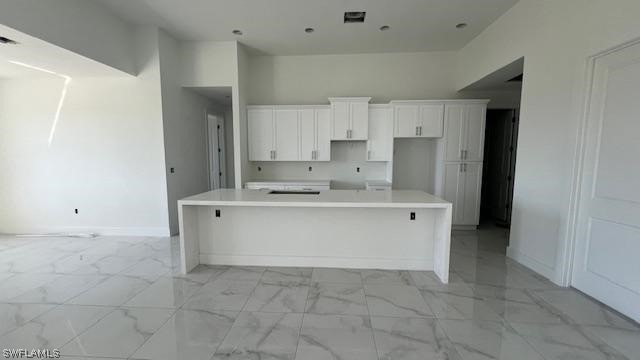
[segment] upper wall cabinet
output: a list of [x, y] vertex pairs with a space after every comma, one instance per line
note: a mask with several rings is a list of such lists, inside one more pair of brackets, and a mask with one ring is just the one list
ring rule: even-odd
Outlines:
[[394, 137], [406, 138], [411, 137], [437, 138], [443, 136], [444, 104], [431, 103], [427, 103], [419, 101], [392, 101], [394, 112]]
[[384, 105], [369, 105], [369, 133], [367, 143], [367, 161], [393, 161], [393, 110], [390, 106]]
[[249, 161], [330, 161], [329, 107], [325, 106], [251, 106], [247, 109]]
[[300, 111], [299, 123], [300, 125], [300, 161], [330, 161], [330, 111], [328, 107], [323, 108], [305, 108]]
[[274, 115], [274, 107], [266, 106], [264, 107], [254, 107], [248, 108], [247, 118], [248, 124], [248, 138], [249, 160], [254, 161], [270, 161], [274, 160], [275, 142]]
[[452, 162], [464, 161], [469, 162], [482, 161], [484, 149], [484, 133], [486, 118], [486, 103], [472, 104], [461, 104], [453, 103], [446, 105], [445, 112], [445, 161]]
[[294, 108], [283, 108], [285, 109], [275, 108], [274, 113], [275, 140], [274, 143], [274, 160], [283, 161], [294, 161], [299, 160], [300, 153], [299, 144], [299, 110]]
[[331, 105], [331, 140], [367, 140], [368, 136], [369, 114], [369, 105], [370, 97], [356, 97], [354, 98], [329, 98]]

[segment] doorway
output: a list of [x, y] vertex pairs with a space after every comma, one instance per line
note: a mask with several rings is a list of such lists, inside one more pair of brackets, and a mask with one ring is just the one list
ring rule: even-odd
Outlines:
[[498, 226], [510, 228], [513, 197], [513, 190], [519, 119], [518, 114], [518, 109], [488, 109], [485, 134], [483, 174], [480, 217], [482, 222], [490, 222]]
[[226, 188], [226, 158], [225, 135], [225, 122], [224, 115], [218, 114], [207, 113], [207, 129], [208, 148], [209, 182], [210, 190], [213, 190], [221, 188]]

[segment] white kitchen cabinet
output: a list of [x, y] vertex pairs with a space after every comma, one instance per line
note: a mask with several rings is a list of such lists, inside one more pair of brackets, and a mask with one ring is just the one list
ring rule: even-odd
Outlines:
[[359, 97], [357, 98], [329, 98], [331, 105], [331, 140], [367, 140], [368, 135], [369, 115], [369, 105], [370, 97]]
[[299, 148], [299, 138], [298, 133], [299, 122], [298, 118], [299, 114], [299, 109], [280, 109], [276, 108], [274, 112], [275, 139], [273, 160], [280, 161], [294, 161], [299, 160], [300, 153]]
[[482, 169], [482, 163], [476, 162], [467, 163], [465, 162], [457, 162], [453, 163], [446, 163], [444, 166], [444, 191], [442, 197], [453, 204], [453, 211], [452, 224], [464, 226], [477, 226], [479, 222], [480, 199], [481, 191]]
[[367, 161], [393, 161], [393, 109], [388, 106], [369, 105], [369, 131], [367, 143]]
[[418, 122], [419, 132], [419, 137], [424, 137], [437, 138], [443, 136], [444, 124], [444, 104], [429, 104], [427, 105], [421, 105]]
[[273, 160], [274, 146], [274, 114], [273, 107], [254, 107], [249, 109], [247, 114], [248, 128], [248, 138], [249, 160], [254, 161], [268, 161]]
[[330, 112], [328, 106], [249, 106], [248, 111], [248, 123], [249, 161], [330, 161]]
[[394, 109], [394, 137], [407, 138], [419, 137], [432, 138], [443, 137], [444, 104], [426, 104], [412, 101], [410, 102], [392, 102]]
[[484, 135], [486, 119], [486, 104], [447, 104], [445, 107], [445, 161], [462, 161], [471, 162], [483, 160], [484, 142]]
[[299, 114], [300, 136], [300, 160], [305, 161], [330, 161], [330, 121], [329, 117], [330, 111], [326, 108], [303, 108]]

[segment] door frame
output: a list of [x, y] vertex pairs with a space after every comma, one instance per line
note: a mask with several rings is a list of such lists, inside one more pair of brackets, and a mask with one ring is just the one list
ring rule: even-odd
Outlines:
[[567, 287], [572, 285], [573, 281], [572, 276], [576, 253], [576, 245], [577, 241], [579, 212], [581, 205], [580, 200], [583, 189], [581, 185], [582, 183], [585, 164], [587, 132], [586, 131], [589, 119], [589, 111], [592, 95], [596, 62], [598, 59], [610, 54], [632, 46], [640, 44], [640, 38], [636, 38], [605, 50], [588, 57], [586, 61], [584, 94], [580, 112], [580, 120], [578, 126], [574, 160], [572, 166], [572, 177], [570, 193], [570, 199], [568, 215], [568, 224], [564, 240], [559, 243], [558, 250], [559, 254], [557, 263], [559, 279], [557, 278], [559, 285]]

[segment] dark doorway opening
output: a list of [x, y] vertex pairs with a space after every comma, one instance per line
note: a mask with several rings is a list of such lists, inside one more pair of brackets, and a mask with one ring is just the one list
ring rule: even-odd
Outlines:
[[488, 109], [485, 134], [484, 165], [480, 213], [481, 221], [492, 222], [501, 227], [510, 227], [513, 198], [513, 190], [519, 119], [519, 113], [517, 109]]

